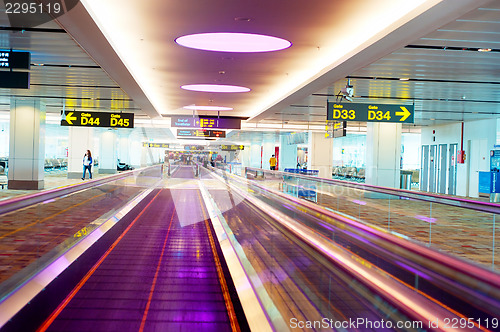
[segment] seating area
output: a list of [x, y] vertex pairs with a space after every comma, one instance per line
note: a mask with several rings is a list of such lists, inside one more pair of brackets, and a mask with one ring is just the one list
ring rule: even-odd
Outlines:
[[67, 158], [46, 158], [44, 164], [45, 171], [50, 171], [63, 169], [67, 168]]
[[332, 169], [332, 177], [335, 179], [348, 180], [358, 182], [364, 182], [365, 178], [365, 169], [363, 168], [350, 167], [340, 166], [334, 166]]

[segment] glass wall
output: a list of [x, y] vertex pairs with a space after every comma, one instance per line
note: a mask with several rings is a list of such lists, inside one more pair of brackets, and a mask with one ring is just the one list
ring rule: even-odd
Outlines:
[[366, 157], [366, 147], [365, 149], [366, 141], [366, 133], [361, 133], [359, 134], [347, 134], [347, 136], [333, 139], [333, 166], [340, 166], [361, 168], [365, 168]]

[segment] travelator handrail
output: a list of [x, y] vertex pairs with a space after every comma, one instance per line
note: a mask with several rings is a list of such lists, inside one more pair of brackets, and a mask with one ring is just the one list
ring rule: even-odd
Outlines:
[[384, 230], [370, 227], [355, 220], [328, 210], [314, 203], [294, 197], [264, 186], [255, 181], [232, 175], [217, 168], [216, 172], [221, 174], [225, 179], [229, 178], [250, 189], [263, 197], [276, 197], [290, 205], [296, 206], [299, 210], [311, 215], [320, 221], [333, 226], [355, 239], [360, 239], [361, 243], [367, 241], [370, 247], [380, 251], [379, 254], [389, 260], [395, 257], [401, 257], [406, 270], [425, 280], [431, 275], [435, 283], [440, 287], [436, 288], [458, 299], [466, 298], [473, 303], [475, 308], [481, 308], [482, 312], [493, 317], [498, 317], [500, 310], [500, 275], [480, 266], [475, 265], [447, 254], [440, 252], [403, 238], [394, 235]]
[[266, 174], [272, 175], [274, 178], [279, 177], [290, 176], [307, 180], [356, 189], [391, 195], [423, 201], [441, 204], [495, 214], [500, 214], [500, 204], [487, 202], [477, 201], [465, 198], [457, 197], [449, 197], [437, 194], [424, 192], [417, 192], [408, 190], [384, 187], [361, 183], [356, 183], [334, 179], [320, 178], [316, 176], [305, 175], [298, 173], [292, 173], [280, 171], [273, 171], [250, 167], [245, 167], [245, 177], [247, 177], [247, 173], [252, 172], [261, 174], [265, 177]]
[[82, 190], [87, 189], [105, 184], [114, 181], [137, 175], [143, 172], [153, 170], [156, 168], [160, 169], [160, 164], [148, 167], [122, 172], [118, 174], [107, 176], [103, 178], [91, 180], [80, 183], [58, 187], [56, 188], [44, 190], [30, 194], [18, 196], [0, 201], [0, 214], [4, 214], [16, 210], [40, 203], [66, 195], [74, 193]]

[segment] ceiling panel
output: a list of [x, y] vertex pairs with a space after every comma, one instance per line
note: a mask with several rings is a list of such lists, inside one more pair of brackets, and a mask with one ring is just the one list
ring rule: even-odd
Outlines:
[[[488, 6], [473, 11], [418, 40], [409, 42], [409, 46], [398, 50], [350, 74], [350, 84], [354, 86], [355, 102], [399, 104], [415, 104], [415, 125], [422, 126], [459, 121], [475, 120], [500, 117], [500, 51], [480, 52], [468, 49], [462, 50], [442, 49], [443, 45], [447, 47], [456, 46], [462, 48], [500, 48], [500, 6], [498, 1]], [[306, 115], [319, 112], [306, 106], [326, 106], [328, 100], [335, 101], [340, 89], [346, 85], [348, 79], [343, 79], [320, 90], [296, 104], [300, 104], [305, 121], [317, 120]], [[280, 112], [282, 122], [294, 119], [289, 114], [296, 113], [296, 108], [289, 106]], [[416, 48], [410, 45], [431, 46], [427, 48]], [[401, 82], [400, 77], [411, 80]], [[267, 120], [274, 116], [269, 115]]]

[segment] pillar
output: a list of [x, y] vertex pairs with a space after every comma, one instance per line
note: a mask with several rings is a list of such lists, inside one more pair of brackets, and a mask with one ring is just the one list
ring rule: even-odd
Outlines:
[[12, 97], [10, 107], [10, 130], [8, 176], [8, 189], [34, 190], [44, 188], [45, 135], [45, 105], [40, 100], [34, 99], [21, 99]]
[[109, 129], [102, 132], [100, 139], [100, 144], [99, 167], [99, 174], [115, 174], [117, 171], [117, 137], [116, 130], [112, 129]]
[[309, 132], [308, 157], [308, 169], [315, 170], [319, 170], [318, 176], [324, 178], [332, 178], [333, 154], [333, 142], [332, 138], [325, 138], [325, 132]]
[[367, 124], [366, 155], [366, 169], [365, 180], [367, 184], [393, 188], [400, 188], [400, 169], [401, 147], [401, 136], [402, 124], [392, 123], [369, 123]]
[[122, 132], [119, 134], [118, 145], [118, 151], [117, 158], [121, 161], [119, 162], [123, 163], [130, 165], [131, 164], [130, 155], [130, 132], [126, 131], [128, 132]]
[[250, 167], [250, 147], [245, 145], [244, 150], [241, 150], [239, 155], [241, 163], [242, 163], [242, 168], [246, 167]]
[[286, 168], [296, 168], [297, 162], [297, 144], [288, 144], [289, 139], [284, 135], [280, 137], [280, 145], [279, 164], [279, 168], [282, 172]]
[[249, 155], [250, 167], [259, 168], [261, 168], [261, 143], [259, 142], [252, 142], [250, 146], [250, 151]]
[[[95, 129], [88, 127], [69, 127], [69, 136], [68, 159], [68, 173], [67, 175], [68, 179], [77, 179], [82, 177], [83, 171], [83, 158], [86, 150], [91, 150], [92, 158], [95, 159], [97, 154], [94, 148], [94, 137]], [[91, 172], [95, 171], [94, 165]]]

